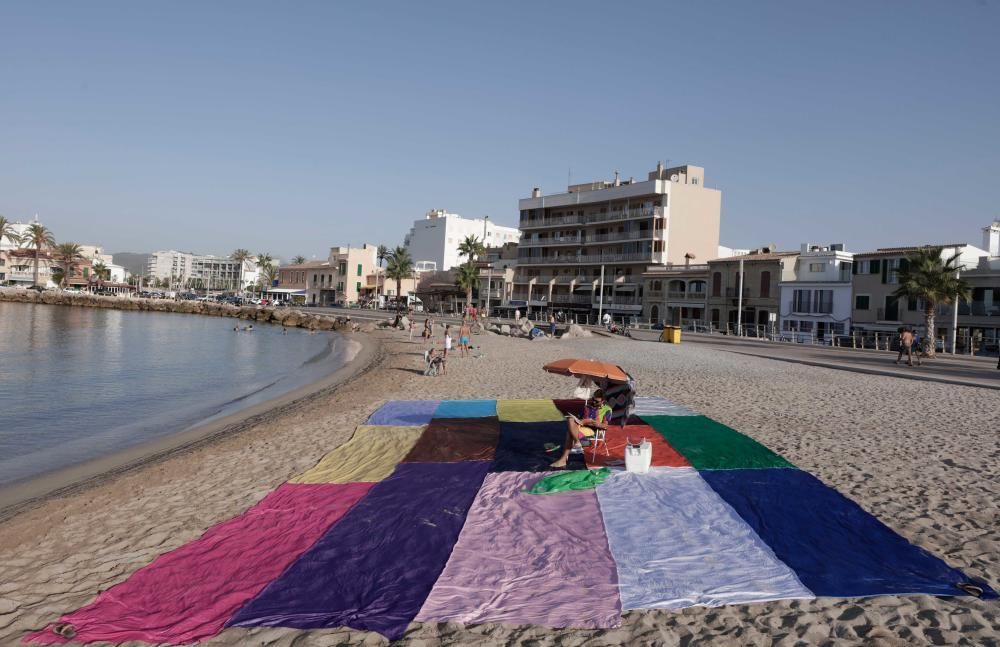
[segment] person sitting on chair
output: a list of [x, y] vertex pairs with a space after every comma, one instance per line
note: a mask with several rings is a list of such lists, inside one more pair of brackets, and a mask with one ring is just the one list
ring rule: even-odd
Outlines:
[[605, 403], [603, 391], [597, 389], [589, 402], [585, 405], [582, 419], [577, 419], [574, 415], [567, 418], [567, 434], [562, 455], [549, 466], [555, 468], [566, 467], [572, 447], [584, 438], [593, 437], [598, 429], [606, 430], [612, 416], [612, 408]]

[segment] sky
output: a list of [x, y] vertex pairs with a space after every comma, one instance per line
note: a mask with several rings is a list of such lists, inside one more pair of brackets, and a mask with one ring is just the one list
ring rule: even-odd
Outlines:
[[253, 1], [67, 2], [0, 1], [0, 213], [15, 221], [38, 216], [58, 240], [100, 245], [111, 251], [183, 250], [226, 255], [238, 246], [284, 258], [325, 256], [330, 246], [365, 242], [399, 245], [412, 222], [433, 207], [516, 227], [519, 201], [539, 185], [545, 194], [563, 192], [568, 184], [621, 176], [643, 178], [660, 160], [705, 166], [707, 186], [722, 190], [722, 243], [734, 247], [844, 242], [852, 252], [899, 244], [981, 242], [981, 228], [1000, 215], [1000, 1], [684, 2], [257, 2]]

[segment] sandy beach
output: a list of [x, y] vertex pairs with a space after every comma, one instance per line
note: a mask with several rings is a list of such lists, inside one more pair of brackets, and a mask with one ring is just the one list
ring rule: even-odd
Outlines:
[[[396, 399], [566, 397], [574, 384], [541, 371], [542, 363], [561, 357], [582, 356], [620, 363], [638, 379], [640, 395], [664, 395], [750, 435], [853, 499], [912, 542], [996, 586], [1000, 580], [1000, 398], [991, 390], [832, 370], [736, 354], [702, 345], [671, 345], [602, 338], [534, 342], [480, 334], [483, 358], [451, 359], [446, 377], [422, 377], [422, 345], [398, 332], [376, 332], [359, 356], [371, 365], [348, 382], [321, 388], [298, 402], [286, 402], [194, 443], [163, 453], [135, 468], [92, 478], [86, 486], [38, 501], [0, 524], [0, 644], [8, 645], [92, 600], [98, 592], [121, 581], [162, 554], [198, 537], [209, 527], [236, 515], [340, 444], [384, 401]], [[1000, 615], [996, 601], [914, 596], [800, 601], [624, 614], [622, 627], [608, 630], [554, 630], [540, 627], [412, 625], [403, 641], [408, 644], [701, 645], [1000, 644]], [[227, 629], [203, 645], [291, 645], [386, 644], [381, 635], [351, 630]]]

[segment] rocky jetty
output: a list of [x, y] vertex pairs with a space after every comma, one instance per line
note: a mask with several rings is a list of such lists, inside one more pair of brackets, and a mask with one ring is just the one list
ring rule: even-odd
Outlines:
[[0, 288], [0, 301], [83, 307], [104, 308], [122, 310], [194, 314], [234, 318], [278, 325], [324, 331], [356, 331], [360, 327], [349, 318], [308, 312], [286, 307], [238, 306], [207, 301], [177, 301], [169, 299], [151, 299], [93, 295], [88, 293], [76, 293], [53, 290], [41, 292], [25, 289]]

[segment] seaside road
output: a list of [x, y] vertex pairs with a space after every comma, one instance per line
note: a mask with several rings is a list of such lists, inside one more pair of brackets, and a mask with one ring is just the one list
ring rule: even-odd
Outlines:
[[[756, 339], [691, 333], [684, 332], [681, 344], [701, 344], [729, 352], [834, 369], [900, 378], [930, 381], [1000, 390], [1000, 371], [996, 367], [996, 359], [987, 357], [953, 356], [939, 353], [934, 359], [923, 358], [921, 366], [908, 367], [903, 359], [899, 365], [894, 364], [897, 355], [895, 351], [878, 351], [871, 349], [855, 349], [761, 341]], [[657, 343], [659, 331], [636, 331], [633, 336], [636, 340]]]

